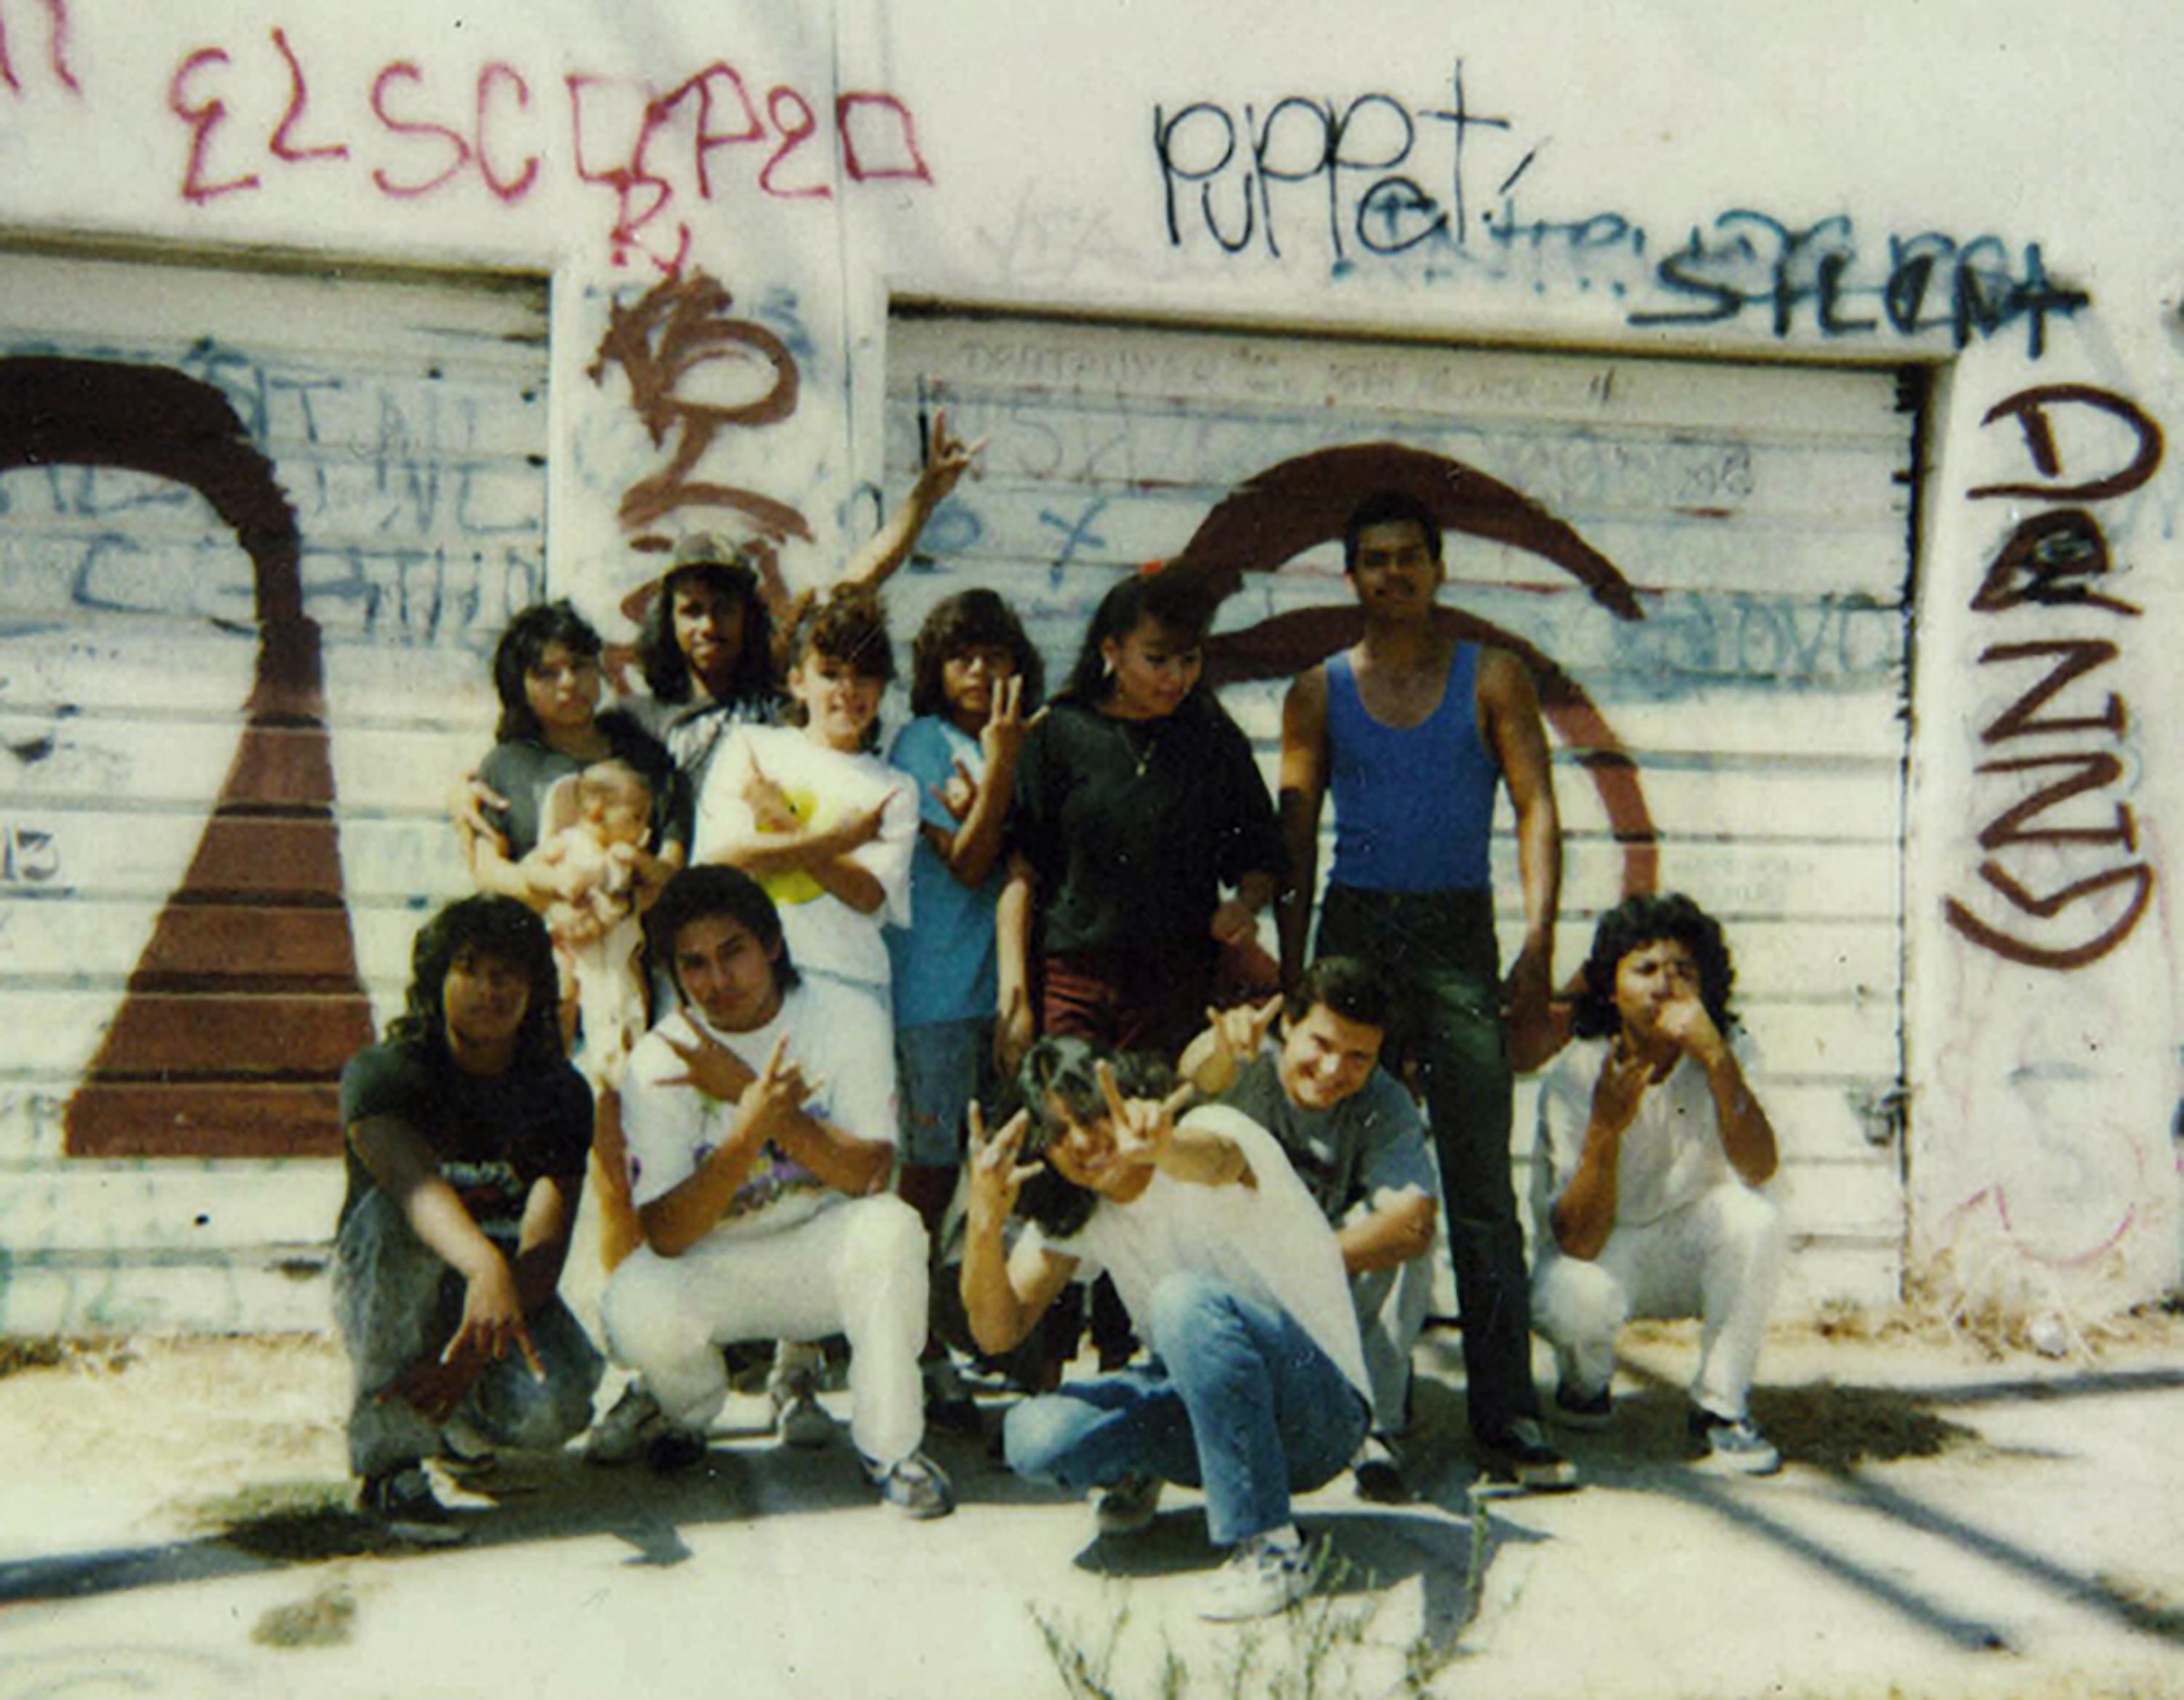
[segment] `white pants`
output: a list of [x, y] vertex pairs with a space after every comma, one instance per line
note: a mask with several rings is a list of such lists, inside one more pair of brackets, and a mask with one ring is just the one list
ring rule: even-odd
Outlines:
[[1613, 1371], [1615, 1333], [1630, 1317], [1679, 1318], [1696, 1315], [1702, 1319], [1702, 1351], [1691, 1397], [1708, 1411], [1732, 1419], [1742, 1417], [1785, 1254], [1787, 1236], [1777, 1205], [1765, 1195], [1739, 1183], [1719, 1186], [1677, 1210], [1646, 1223], [1614, 1228], [1596, 1258], [1586, 1261], [1550, 1251], [1541, 1258], [1532, 1277], [1533, 1328], [1555, 1347], [1563, 1386], [1588, 1397], [1607, 1389]]
[[1373, 1432], [1386, 1435], [1400, 1435], [1407, 1428], [1412, 1351], [1422, 1333], [1430, 1302], [1435, 1268], [1429, 1253], [1391, 1267], [1355, 1273], [1348, 1277], [1374, 1406]]
[[643, 1246], [625, 1261], [609, 1282], [600, 1306], [603, 1327], [612, 1357], [638, 1373], [671, 1421], [701, 1430], [719, 1413], [729, 1389], [721, 1346], [757, 1338], [809, 1341], [841, 1332], [849, 1341], [852, 1436], [859, 1452], [878, 1466], [889, 1466], [916, 1450], [922, 1438], [922, 1393], [917, 1359], [928, 1325], [927, 1239], [916, 1212], [890, 1195], [835, 1202], [802, 1223], [771, 1234], [711, 1235], [671, 1259]]

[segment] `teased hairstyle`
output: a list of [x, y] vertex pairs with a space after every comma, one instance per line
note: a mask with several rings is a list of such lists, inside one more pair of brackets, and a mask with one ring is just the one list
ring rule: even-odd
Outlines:
[[1631, 952], [1665, 939], [1680, 942], [1689, 950], [1698, 970], [1701, 1000], [1718, 1028], [1726, 1034], [1736, 1023], [1729, 1003], [1736, 974], [1719, 924], [1686, 895], [1674, 894], [1630, 895], [1599, 921], [1572, 1015], [1572, 1032], [1580, 1038], [1607, 1037], [1618, 1031], [1619, 1019], [1614, 1003], [1615, 975], [1621, 960]]
[[933, 605], [913, 642], [910, 706], [913, 715], [944, 716], [949, 712], [943, 679], [944, 664], [977, 647], [1006, 649], [1014, 658], [1017, 676], [1023, 681], [1022, 708], [1028, 714], [1044, 694], [1044, 660], [1007, 602], [994, 590], [981, 587], [961, 592]]
[[1389, 1023], [1390, 993], [1386, 982], [1377, 970], [1359, 958], [1334, 956], [1320, 957], [1311, 965], [1284, 999], [1284, 1016], [1290, 1023], [1304, 1021], [1315, 1007], [1324, 1006], [1343, 1019], [1384, 1030]]
[[644, 918], [644, 934], [649, 961], [666, 968], [680, 992], [682, 988], [675, 969], [675, 942], [682, 928], [692, 921], [716, 915], [727, 917], [743, 925], [772, 957], [776, 985], [784, 994], [800, 983], [773, 900], [749, 873], [723, 864], [703, 864], [681, 869], [670, 878]]
[[[1114, 685], [1102, 647], [1110, 638], [1121, 642], [1148, 618], [1176, 639], [1201, 644], [1212, 619], [1214, 601], [1195, 575], [1168, 567], [1127, 577], [1112, 587], [1097, 605], [1063, 694], [1084, 704], [1096, 704], [1111, 694]], [[1196, 698], [1205, 688], [1202, 683], [1191, 694]]]
[[[1128, 1098], [1164, 1097], [1176, 1087], [1173, 1070], [1164, 1060], [1151, 1053], [1117, 1051], [1076, 1036], [1051, 1036], [1037, 1041], [1023, 1060], [1016, 1084], [1031, 1118], [1021, 1151], [1023, 1161], [1041, 1157], [1067, 1132], [1067, 1122], [1054, 1114], [1051, 1101], [1058, 1101], [1070, 1119], [1089, 1124], [1107, 1120], [1111, 1113], [1098, 1080], [1097, 1068], [1103, 1061], [1112, 1068], [1119, 1090]], [[1044, 1235], [1065, 1239], [1081, 1230], [1100, 1201], [1098, 1195], [1068, 1180], [1047, 1163], [1027, 1180], [1018, 1196], [1016, 1212], [1039, 1224]]]
[[[678, 588], [694, 583], [712, 587], [739, 600], [743, 610], [741, 644], [727, 691], [718, 699], [722, 704], [772, 708], [781, 694], [773, 662], [773, 629], [771, 614], [760, 592], [758, 574], [738, 554], [723, 549], [722, 559], [692, 560], [669, 571], [646, 610], [637, 644], [637, 658], [646, 684], [656, 700], [674, 705], [689, 701], [694, 692], [690, 666], [676, 640], [672, 605]], [[677, 550], [679, 555], [706, 551]]]
[[[800, 668], [808, 655], [816, 655], [887, 684], [895, 678], [895, 664], [883, 602], [877, 592], [860, 585], [843, 585], [805, 602], [793, 626], [783, 658], [785, 671]], [[877, 748], [879, 733], [878, 716], [865, 731], [864, 747]], [[807, 718], [800, 703], [791, 702], [787, 717], [800, 725]]]
[[541, 739], [543, 732], [527, 698], [526, 688], [529, 674], [539, 666], [549, 646], [559, 643], [580, 659], [596, 660], [603, 650], [600, 635], [566, 599], [531, 605], [515, 615], [504, 632], [494, 651], [492, 672], [501, 710], [495, 736], [500, 741]]
[[1343, 527], [1345, 573], [1355, 572], [1361, 535], [1368, 527], [1407, 521], [1417, 526], [1422, 532], [1431, 559], [1437, 564], [1443, 560], [1443, 532], [1440, 521], [1423, 501], [1407, 493], [1391, 490], [1377, 493], [1363, 499], [1350, 514]]
[[560, 1061], [565, 1054], [558, 1018], [560, 992], [552, 945], [542, 919], [511, 897], [480, 894], [444, 906], [415, 935], [411, 955], [412, 972], [403, 1013], [387, 1025], [387, 1041], [417, 1045], [442, 1056], [447, 1054], [444, 990], [447, 976], [457, 956], [468, 950], [491, 956], [520, 969], [526, 980], [530, 999], [515, 1039], [515, 1067], [532, 1070]]

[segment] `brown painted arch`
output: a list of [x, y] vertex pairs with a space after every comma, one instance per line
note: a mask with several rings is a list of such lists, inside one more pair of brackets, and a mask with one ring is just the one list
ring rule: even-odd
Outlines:
[[[1342, 445], [1280, 462], [1241, 484], [1213, 508], [1171, 565], [1201, 575], [1218, 599], [1241, 589], [1246, 573], [1273, 571], [1306, 549], [1340, 537], [1349, 514], [1371, 494], [1396, 490], [1420, 500], [1444, 527], [1526, 550], [1567, 571], [1618, 620], [1644, 618], [1635, 591], [1615, 565], [1532, 499], [1457, 460], [1394, 443]], [[1658, 883], [1658, 841], [1635, 762], [1603, 715], [1579, 683], [1535, 644], [1475, 615], [1443, 606], [1436, 619], [1451, 636], [1506, 649], [1522, 660], [1535, 681], [1545, 718], [1591, 778], [1622, 852], [1624, 893], [1652, 892]], [[1207, 674], [1217, 684], [1292, 677], [1358, 640], [1362, 613], [1351, 605], [1281, 613], [1248, 628], [1217, 634], [1207, 644]]]
[[345, 1057], [372, 1038], [369, 1006], [359, 976], [341, 872], [319, 629], [304, 613], [296, 515], [269, 461], [218, 389], [169, 367], [55, 357], [0, 358], [0, 469], [74, 465], [131, 469], [195, 488], [231, 529], [252, 562], [259, 644], [239, 745], [186, 874], [165, 903], [107, 1034], [66, 1110], [64, 1148], [71, 1157], [265, 1157], [332, 1154], [341, 1148], [335, 1083]]

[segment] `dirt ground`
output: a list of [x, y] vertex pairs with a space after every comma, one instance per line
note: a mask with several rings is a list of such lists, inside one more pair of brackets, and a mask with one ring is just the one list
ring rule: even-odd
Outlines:
[[2061, 1361], [1936, 1327], [1847, 1313], [1771, 1336], [1753, 1410], [1787, 1461], [1773, 1480], [1724, 1483], [1689, 1471], [1681, 1456], [1682, 1392], [1695, 1348], [1687, 1326], [1631, 1330], [1611, 1431], [1570, 1438], [1589, 1485], [1572, 1496], [1478, 1496], [1463, 1442], [1457, 1338], [1435, 1332], [1422, 1349], [1415, 1507], [1368, 1507], [1341, 1481], [1303, 1502], [1305, 1528], [1333, 1547], [1329, 1592], [1289, 1620], [1242, 1631], [1196, 1624], [1188, 1587], [1212, 1557], [1189, 1495], [1123, 1552], [1086, 1539], [1083, 1508], [1007, 1477], [974, 1441], [936, 1443], [963, 1493], [957, 1517], [917, 1526], [871, 1507], [844, 1446], [815, 1459], [783, 1455], [761, 1432], [762, 1401], [733, 1401], [705, 1469], [675, 1481], [586, 1469], [571, 1458], [516, 1459], [449, 1495], [475, 1530], [465, 1549], [426, 1554], [391, 1545], [350, 1514], [342, 1434], [346, 1367], [332, 1342], [315, 1338], [14, 1343], [0, 1364], [0, 1700], [36, 1694], [583, 1694], [642, 1684], [666, 1695], [731, 1683], [738, 1694], [1374, 1695], [1898, 1696], [2184, 1696], [2184, 1318], [2157, 1312], [2100, 1330]]

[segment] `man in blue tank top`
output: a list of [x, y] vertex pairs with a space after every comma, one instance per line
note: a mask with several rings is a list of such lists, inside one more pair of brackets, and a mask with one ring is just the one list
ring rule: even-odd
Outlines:
[[[1293, 883], [1279, 908], [1284, 981], [1293, 984], [1305, 965], [1323, 802], [1331, 789], [1335, 808], [1335, 852], [1316, 939], [1319, 954], [1358, 956], [1379, 967], [1396, 994], [1390, 1048], [1417, 1068], [1439, 1157], [1461, 1313], [1469, 1426], [1488, 1473], [1535, 1489], [1575, 1486], [1577, 1469], [1547, 1442], [1530, 1369], [1528, 1284], [1511, 1175], [1512, 1055], [1535, 1067], [1549, 1047], [1547, 1007], [1560, 877], [1560, 831], [1539, 703], [1528, 672], [1513, 654], [1456, 640], [1435, 619], [1435, 598], [1444, 579], [1441, 524], [1428, 506], [1407, 494], [1387, 492], [1361, 503], [1345, 527], [1345, 567], [1365, 616], [1362, 641], [1296, 679], [1284, 700], [1280, 805]], [[1506, 782], [1514, 809], [1527, 934], [1506, 986], [1500, 978], [1488, 857], [1496, 789]]]

